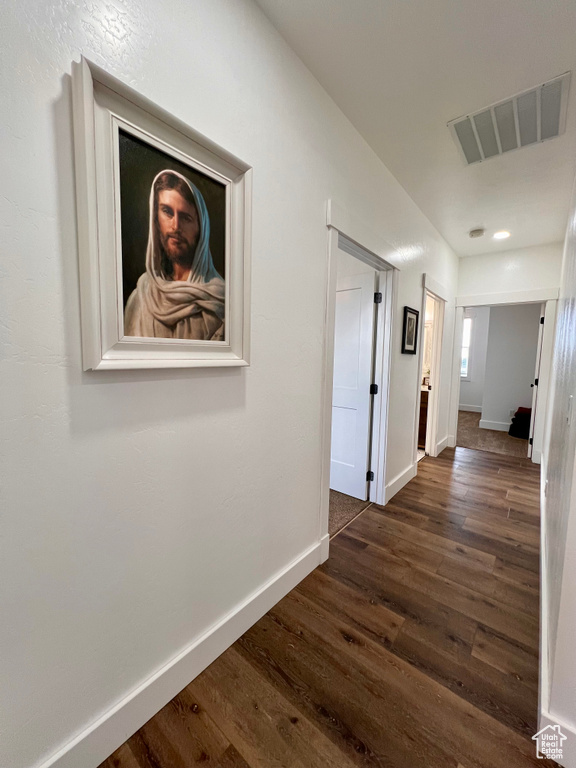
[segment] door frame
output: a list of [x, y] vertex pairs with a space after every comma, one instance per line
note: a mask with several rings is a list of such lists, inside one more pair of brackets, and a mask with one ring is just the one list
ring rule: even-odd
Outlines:
[[[423, 287], [422, 296], [419, 335], [420, 352], [419, 356], [416, 400], [417, 404], [415, 421], [413, 462], [417, 467], [418, 449], [419, 414], [421, 394], [421, 386], [423, 365], [426, 298], [428, 294], [437, 302], [438, 312], [438, 318], [433, 327], [431, 385], [428, 403], [426, 445], [426, 454], [435, 457], [440, 453], [437, 436], [438, 420], [438, 415], [440, 400], [439, 383], [441, 379], [441, 371], [443, 344], [445, 312], [448, 293], [444, 286], [434, 280], [424, 272], [422, 280]], [[446, 447], [444, 440], [442, 448]]]
[[546, 304], [540, 304], [540, 321], [537, 345], [536, 361], [535, 365], [534, 378], [532, 385], [533, 390], [531, 415], [529, 431], [529, 441], [527, 453], [528, 458], [532, 459], [534, 452], [534, 438], [536, 422], [536, 416], [538, 408], [539, 392], [539, 378], [542, 359], [542, 351], [544, 332]]
[[370, 500], [380, 504], [385, 504], [386, 450], [391, 367], [393, 320], [393, 308], [395, 300], [398, 270], [381, 257], [351, 238], [339, 227], [334, 226], [328, 215], [327, 262], [327, 289], [325, 306], [323, 374], [322, 378], [321, 431], [320, 537], [322, 542], [321, 557], [322, 561], [328, 558], [329, 539], [328, 535], [333, 379], [337, 257], [340, 238], [344, 238], [347, 246], [346, 251], [373, 267], [378, 274], [378, 289], [382, 294], [382, 302], [377, 314], [374, 368], [374, 383], [378, 384], [379, 392], [375, 397], [373, 410], [371, 464], [374, 477], [370, 490]]
[[541, 463], [545, 426], [548, 408], [548, 399], [552, 369], [552, 362], [559, 289], [537, 289], [506, 293], [463, 296], [456, 297], [456, 314], [455, 318], [451, 389], [449, 411], [449, 446], [456, 447], [460, 391], [460, 376], [462, 337], [464, 314], [464, 307], [485, 306], [496, 306], [533, 303], [545, 303], [543, 341], [538, 394], [541, 401], [534, 427], [534, 442], [531, 460], [535, 463]]
[[427, 420], [427, 431], [426, 450], [429, 455], [435, 457], [439, 455], [438, 436], [438, 417], [440, 402], [440, 385], [444, 330], [444, 322], [446, 301], [427, 290], [428, 294], [435, 300], [438, 313], [434, 320], [433, 337], [432, 345], [433, 349], [432, 356], [433, 360], [430, 383], [432, 387], [431, 393], [432, 397], [429, 396], [429, 406]]
[[[445, 306], [446, 302], [428, 289], [424, 290], [424, 316], [425, 318], [426, 299], [428, 295], [435, 301], [435, 314], [432, 332], [432, 360], [430, 380], [431, 391], [429, 390], [427, 416], [425, 453], [430, 456], [434, 457], [438, 456], [438, 441], [437, 436], [438, 424], [440, 370], [442, 358], [442, 347], [444, 324]], [[424, 345], [422, 343], [420, 374], [420, 382], [422, 378], [422, 372]]]

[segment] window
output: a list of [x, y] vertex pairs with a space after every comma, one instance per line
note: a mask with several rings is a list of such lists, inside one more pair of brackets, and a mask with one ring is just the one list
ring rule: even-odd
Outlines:
[[462, 379], [470, 379], [470, 354], [472, 330], [472, 317], [465, 317], [463, 323], [462, 349], [461, 356], [461, 370], [460, 375]]

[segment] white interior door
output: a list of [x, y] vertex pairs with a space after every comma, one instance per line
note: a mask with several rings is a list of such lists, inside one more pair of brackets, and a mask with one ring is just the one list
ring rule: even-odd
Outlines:
[[533, 389], [532, 400], [532, 405], [530, 427], [529, 433], [528, 458], [532, 458], [533, 450], [533, 444], [535, 424], [536, 413], [538, 405], [538, 386], [540, 375], [542, 353], [543, 331], [543, 325], [545, 306], [541, 307], [541, 317], [539, 329], [534, 381], [531, 385]]
[[368, 273], [338, 278], [336, 293], [332, 425], [330, 488], [363, 500], [368, 498], [367, 472], [369, 468], [371, 423], [371, 394], [375, 304], [374, 297], [376, 273], [372, 270]]
[[433, 306], [431, 353], [430, 378], [428, 401], [427, 421], [426, 444], [425, 452], [429, 455], [434, 457], [438, 456], [438, 443], [437, 439], [441, 365], [442, 357], [442, 345], [444, 325], [445, 301], [429, 293], [426, 297], [432, 300]]

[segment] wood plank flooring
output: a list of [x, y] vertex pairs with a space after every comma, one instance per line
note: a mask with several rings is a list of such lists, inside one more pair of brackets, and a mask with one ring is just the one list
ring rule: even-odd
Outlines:
[[418, 475], [384, 508], [373, 505], [332, 541], [329, 560], [300, 584], [184, 690], [102, 764], [101, 768], [191, 768], [199, 765], [220, 768], [506, 768], [555, 766], [551, 761], [537, 760], [531, 736], [536, 732], [538, 668], [539, 510], [539, 468], [523, 459], [458, 448], [419, 462]]

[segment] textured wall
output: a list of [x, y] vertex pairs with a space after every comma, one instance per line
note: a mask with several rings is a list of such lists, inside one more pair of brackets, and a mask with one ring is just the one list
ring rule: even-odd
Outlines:
[[576, 445], [576, 402], [570, 407], [570, 398], [576, 399], [576, 198], [575, 194], [565, 247], [561, 293], [559, 304], [553, 370], [553, 396], [549, 422], [549, 445], [542, 465], [547, 482], [546, 503], [546, 572], [548, 643], [550, 669], [549, 674], [551, 685], [550, 712], [576, 729], [576, 666], [574, 662], [574, 639], [576, 631], [576, 496], [575, 469]]
[[548, 245], [509, 250], [502, 253], [467, 257], [460, 260], [457, 292], [459, 297], [496, 293], [552, 288], [558, 288], [560, 283], [563, 243], [553, 243]]
[[[1, 221], [1, 430], [0, 635], [3, 672], [0, 720], [0, 765], [12, 768], [34, 767], [103, 714], [319, 539], [320, 419], [327, 241], [325, 203], [331, 197], [363, 219], [397, 249], [397, 261], [405, 268], [399, 285], [389, 448], [393, 465], [402, 468], [411, 462], [415, 400], [416, 360], [399, 354], [402, 305], [420, 306], [424, 270], [454, 293], [457, 265], [454, 254], [250, 0], [95, 0], [86, 4], [67, 0], [8, 0], [2, 6]], [[83, 54], [254, 166], [252, 366], [245, 370], [82, 373], [81, 364], [69, 72], [72, 60]]]

